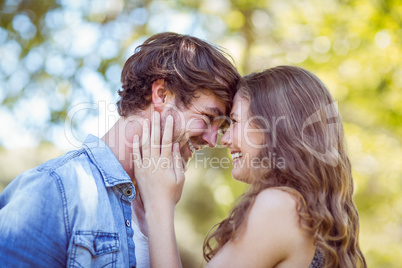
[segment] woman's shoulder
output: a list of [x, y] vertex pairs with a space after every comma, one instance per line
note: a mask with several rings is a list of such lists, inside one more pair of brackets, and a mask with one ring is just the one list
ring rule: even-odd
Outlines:
[[251, 210], [256, 210], [261, 213], [265, 214], [278, 213], [282, 214], [283, 211], [287, 213], [291, 212], [291, 214], [297, 213], [297, 200], [296, 196], [288, 191], [284, 188], [276, 187], [268, 188], [263, 190], [257, 195], [254, 203]]
[[300, 218], [298, 210], [298, 203], [296, 195], [283, 188], [269, 188], [260, 192], [257, 196], [250, 210], [247, 222], [255, 226], [265, 227], [264, 233], [270, 237], [278, 239], [277, 243], [290, 245], [293, 244], [297, 244], [302, 240], [306, 240], [306, 234], [301, 227], [300, 222]]
[[[297, 195], [285, 188], [270, 188], [262, 191], [258, 194], [247, 218], [247, 229], [254, 228], [253, 232], [259, 233], [260, 246], [268, 246], [276, 251], [275, 256], [281, 256], [281, 262], [290, 264], [299, 262], [308, 264], [314, 254], [315, 248], [312, 235], [308, 234], [301, 226], [301, 222], [298, 210], [298, 200]], [[292, 267], [292, 265], [286, 265], [283, 267]]]

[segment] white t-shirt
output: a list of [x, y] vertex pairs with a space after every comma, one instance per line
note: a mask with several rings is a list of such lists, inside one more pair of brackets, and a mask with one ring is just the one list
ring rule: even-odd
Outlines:
[[133, 239], [134, 241], [135, 246], [136, 264], [136, 268], [149, 268], [150, 266], [149, 253], [149, 248], [148, 237], [145, 236], [140, 230], [133, 220], [132, 221], [132, 226], [134, 233]]

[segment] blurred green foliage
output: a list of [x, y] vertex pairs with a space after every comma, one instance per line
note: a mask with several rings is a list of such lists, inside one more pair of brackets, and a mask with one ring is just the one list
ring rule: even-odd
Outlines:
[[[228, 50], [240, 72], [244, 74], [282, 64], [299, 65], [312, 71], [326, 84], [339, 104], [344, 123], [356, 186], [355, 197], [361, 220], [361, 246], [370, 267], [400, 267], [400, 253], [402, 249], [402, 145], [402, 3], [398, 0], [222, 0], [132, 1], [112, 0], [96, 1], [60, 0], [8, 0], [0, 2], [0, 121], [2, 125], [0, 132], [1, 160], [0, 181], [3, 187], [23, 168], [30, 168], [41, 159], [32, 154], [33, 161], [18, 161], [8, 142], [17, 132], [8, 131], [11, 121], [19, 132], [28, 133], [40, 152], [53, 151], [45, 147], [63, 138], [63, 124], [70, 109], [81, 102], [106, 100], [112, 103], [118, 98], [116, 92], [119, 87], [119, 73], [126, 59], [145, 38], [157, 32], [172, 31], [194, 35], [220, 45]], [[198, 153], [189, 169], [183, 198], [178, 208], [177, 233], [185, 267], [200, 267], [202, 241], [211, 226], [225, 218], [235, 199], [245, 190], [245, 185], [232, 181], [229, 168], [214, 168], [207, 158], [229, 156], [225, 149], [206, 149]], [[87, 131], [85, 118], [92, 112], [87, 109], [87, 114], [71, 124], [78, 133]], [[110, 98], [102, 98], [109, 91]]]

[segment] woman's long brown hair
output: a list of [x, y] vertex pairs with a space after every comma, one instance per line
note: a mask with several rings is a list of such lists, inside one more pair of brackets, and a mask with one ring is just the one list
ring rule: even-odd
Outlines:
[[269, 156], [283, 159], [282, 164], [258, 170], [249, 190], [242, 195], [228, 217], [216, 226], [215, 231], [211, 231], [204, 243], [204, 258], [208, 261], [231, 239], [235, 237], [257, 195], [266, 188], [278, 187], [294, 195], [298, 199], [297, 206], [301, 226], [314, 237], [316, 245], [324, 255], [325, 267], [366, 267], [366, 263], [358, 243], [359, 227], [359, 219], [357, 210], [353, 200], [353, 181], [350, 162], [346, 153], [343, 125], [334, 100], [325, 86], [315, 75], [299, 67], [279, 66], [265, 71], [245, 76], [241, 84], [239, 94], [250, 101], [249, 117], [254, 117], [253, 122], [259, 129], [267, 129], [267, 122], [270, 123], [270, 131], [265, 131], [265, 147], [260, 154], [261, 159], [265, 159]]

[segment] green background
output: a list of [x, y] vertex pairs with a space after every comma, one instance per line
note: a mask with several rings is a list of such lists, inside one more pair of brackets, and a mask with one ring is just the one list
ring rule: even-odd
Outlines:
[[[118, 117], [114, 105], [120, 85], [119, 76], [124, 63], [137, 45], [156, 32], [171, 31], [193, 35], [220, 45], [228, 50], [242, 75], [281, 64], [296, 65], [306, 68], [322, 79], [338, 102], [344, 124], [355, 183], [355, 199], [361, 218], [360, 244], [370, 267], [399, 267], [402, 248], [402, 137], [402, 2], [395, 0], [308, 0], [254, 0], [133, 1], [111, 0], [98, 1], [62, 0], [42, 0], [32, 1], [13, 0], [0, 2], [0, 191], [19, 173], [78, 146], [87, 133], [102, 136]], [[184, 267], [200, 267], [202, 263], [202, 241], [211, 227], [225, 217], [235, 200], [245, 189], [245, 185], [231, 179], [230, 168], [220, 168], [212, 162], [213, 157], [228, 157], [228, 151], [217, 148], [198, 152], [187, 173], [187, 180], [181, 202], [178, 206], [176, 228]]]

